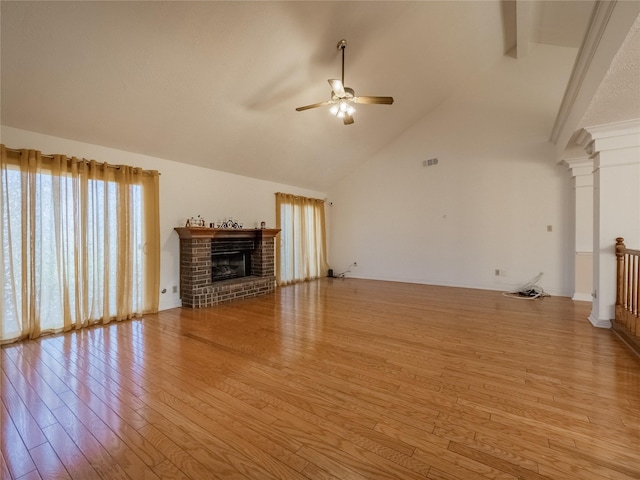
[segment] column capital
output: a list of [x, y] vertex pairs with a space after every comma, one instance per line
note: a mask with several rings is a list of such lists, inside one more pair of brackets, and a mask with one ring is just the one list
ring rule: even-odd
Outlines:
[[593, 175], [593, 160], [587, 155], [581, 155], [575, 157], [563, 158], [560, 163], [566, 166], [570, 171], [573, 177], [588, 175]]
[[626, 121], [583, 128], [580, 132], [577, 138], [577, 143], [584, 147], [585, 150], [592, 158], [599, 153], [605, 151], [636, 147], [640, 147], [640, 119], [634, 119]]

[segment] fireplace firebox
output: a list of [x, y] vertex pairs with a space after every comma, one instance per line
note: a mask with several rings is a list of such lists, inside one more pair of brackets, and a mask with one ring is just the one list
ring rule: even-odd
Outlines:
[[212, 267], [212, 280], [213, 282], [235, 278], [245, 277], [251, 275], [250, 252], [244, 251], [236, 251], [232, 252], [212, 252], [212, 258], [211, 263]]

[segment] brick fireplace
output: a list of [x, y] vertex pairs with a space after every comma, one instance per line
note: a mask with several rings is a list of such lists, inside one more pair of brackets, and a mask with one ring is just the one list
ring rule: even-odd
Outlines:
[[280, 229], [223, 229], [199, 227], [175, 228], [180, 238], [180, 290], [183, 307], [200, 308], [216, 305], [220, 303], [272, 293], [275, 287], [275, 238]]

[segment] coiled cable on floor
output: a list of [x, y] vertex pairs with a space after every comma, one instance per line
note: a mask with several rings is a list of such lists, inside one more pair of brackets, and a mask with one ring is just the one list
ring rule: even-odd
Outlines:
[[543, 288], [537, 285], [538, 281], [543, 277], [543, 271], [535, 277], [530, 281], [514, 290], [507, 292], [503, 292], [503, 295], [507, 297], [512, 298], [528, 300], [534, 300], [538, 298], [551, 296], [545, 292]]

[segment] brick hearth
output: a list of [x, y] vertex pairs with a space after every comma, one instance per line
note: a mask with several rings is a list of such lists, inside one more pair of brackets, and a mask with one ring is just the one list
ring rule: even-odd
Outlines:
[[[275, 287], [275, 257], [274, 248], [275, 236], [279, 233], [280, 229], [221, 229], [198, 227], [175, 228], [180, 238], [180, 290], [183, 307], [198, 308], [212, 306], [220, 303], [272, 293]], [[216, 245], [233, 245], [235, 241], [246, 247], [248, 241], [252, 242], [251, 257], [251, 275], [227, 280], [212, 281], [212, 249], [216, 250]]]

